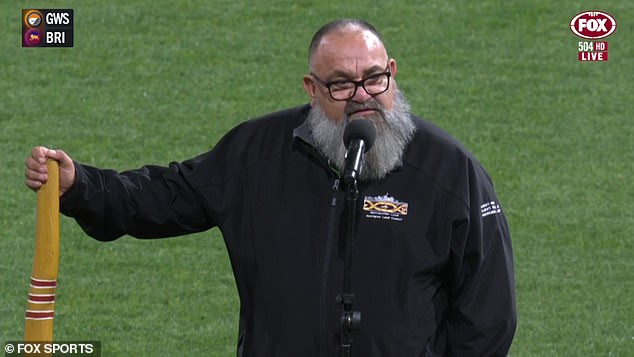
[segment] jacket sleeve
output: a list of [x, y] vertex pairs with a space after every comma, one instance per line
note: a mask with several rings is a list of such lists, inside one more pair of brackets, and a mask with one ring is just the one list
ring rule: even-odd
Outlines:
[[471, 159], [468, 164], [468, 176], [465, 211], [452, 221], [451, 246], [449, 270], [445, 280], [448, 292], [449, 308], [447, 315], [447, 350], [449, 356], [505, 356], [510, 348], [517, 322], [515, 299], [514, 272], [512, 250], [508, 225], [488, 175], [477, 161]]
[[146, 166], [139, 169], [119, 173], [111, 170], [104, 170], [76, 163], [76, 181], [72, 188], [61, 197], [60, 208], [62, 213], [75, 219], [86, 233], [96, 239], [104, 241], [113, 240], [125, 234], [141, 238], [157, 238], [180, 235], [204, 230], [216, 225], [208, 214], [188, 179], [194, 169], [192, 165], [173, 163], [168, 167]]

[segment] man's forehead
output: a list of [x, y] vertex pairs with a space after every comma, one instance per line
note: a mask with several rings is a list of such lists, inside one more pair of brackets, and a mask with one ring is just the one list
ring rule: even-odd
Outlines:
[[330, 67], [335, 63], [357, 62], [383, 62], [383, 67], [387, 56], [386, 51], [382, 42], [375, 34], [368, 30], [355, 28], [357, 29], [345, 29], [341, 31], [335, 31], [323, 37], [316, 51], [314, 61], [315, 67], [320, 67], [324, 65]]
[[339, 51], [351, 48], [363, 48], [369, 50], [369, 51], [384, 50], [384, 46], [380, 39], [373, 33], [367, 29], [351, 28], [347, 28], [338, 31], [334, 31], [324, 36], [320, 42], [317, 51], [323, 50], [327, 51], [331, 50]]

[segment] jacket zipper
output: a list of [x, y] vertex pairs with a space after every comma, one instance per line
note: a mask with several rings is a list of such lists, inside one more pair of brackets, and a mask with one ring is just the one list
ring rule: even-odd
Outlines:
[[320, 323], [320, 356], [325, 357], [327, 344], [326, 319], [327, 290], [328, 282], [328, 273], [330, 262], [332, 258], [332, 250], [335, 239], [335, 226], [337, 211], [337, 195], [339, 187], [339, 180], [337, 177], [332, 187], [333, 194], [330, 204], [330, 211], [328, 225], [328, 233], [324, 256], [324, 261], [322, 271], [321, 291], [320, 300], [320, 314], [321, 318]]

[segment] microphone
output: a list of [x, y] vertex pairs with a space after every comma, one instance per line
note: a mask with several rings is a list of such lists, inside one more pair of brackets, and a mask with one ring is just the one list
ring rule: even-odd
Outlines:
[[349, 186], [356, 181], [362, 169], [363, 154], [372, 148], [376, 137], [376, 130], [374, 124], [368, 119], [357, 119], [349, 122], [344, 129], [343, 138], [344, 144], [347, 149], [345, 160], [343, 175], [344, 183]]

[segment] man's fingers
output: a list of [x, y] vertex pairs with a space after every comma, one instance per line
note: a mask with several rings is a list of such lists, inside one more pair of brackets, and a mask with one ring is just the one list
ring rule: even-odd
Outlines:
[[47, 168], [45, 164], [43, 165], [38, 162], [35, 158], [29, 156], [25, 162], [25, 176], [30, 179], [37, 179], [41, 175], [47, 173]]
[[46, 172], [42, 172], [38, 169], [32, 169], [27, 166], [25, 169], [25, 182], [26, 186], [33, 190], [39, 189], [43, 184], [47, 182], [48, 178]]
[[58, 161], [60, 165], [62, 168], [67, 167], [69, 166], [67, 165], [72, 165], [72, 160], [63, 150], [53, 149], [48, 149], [45, 153], [46, 158], [49, 158]]
[[51, 149], [47, 149], [45, 153], [45, 156], [52, 159], [60, 161], [60, 156], [62, 156], [57, 150]]
[[42, 146], [36, 146], [31, 151], [31, 156], [25, 160], [25, 182], [26, 186], [33, 190], [38, 190], [48, 179], [48, 172], [46, 162], [49, 157], [50, 159], [50, 149]]
[[38, 190], [44, 184], [40, 181], [38, 180], [34, 180], [28, 179], [26, 181], [25, 179], [26, 186], [33, 190]]
[[46, 163], [48, 159], [54, 160], [59, 163], [60, 175], [60, 195], [67, 191], [73, 184], [75, 179], [75, 168], [72, 159], [62, 150], [52, 149], [41, 146], [36, 146], [31, 150], [31, 155], [25, 162], [25, 174], [26, 178], [25, 185], [33, 190], [38, 190], [48, 179], [48, 171]]
[[32, 158], [37, 162], [40, 164], [45, 164], [47, 159], [46, 154], [49, 150], [48, 148], [41, 146], [37, 146], [32, 149], [31, 154], [31, 158]]

